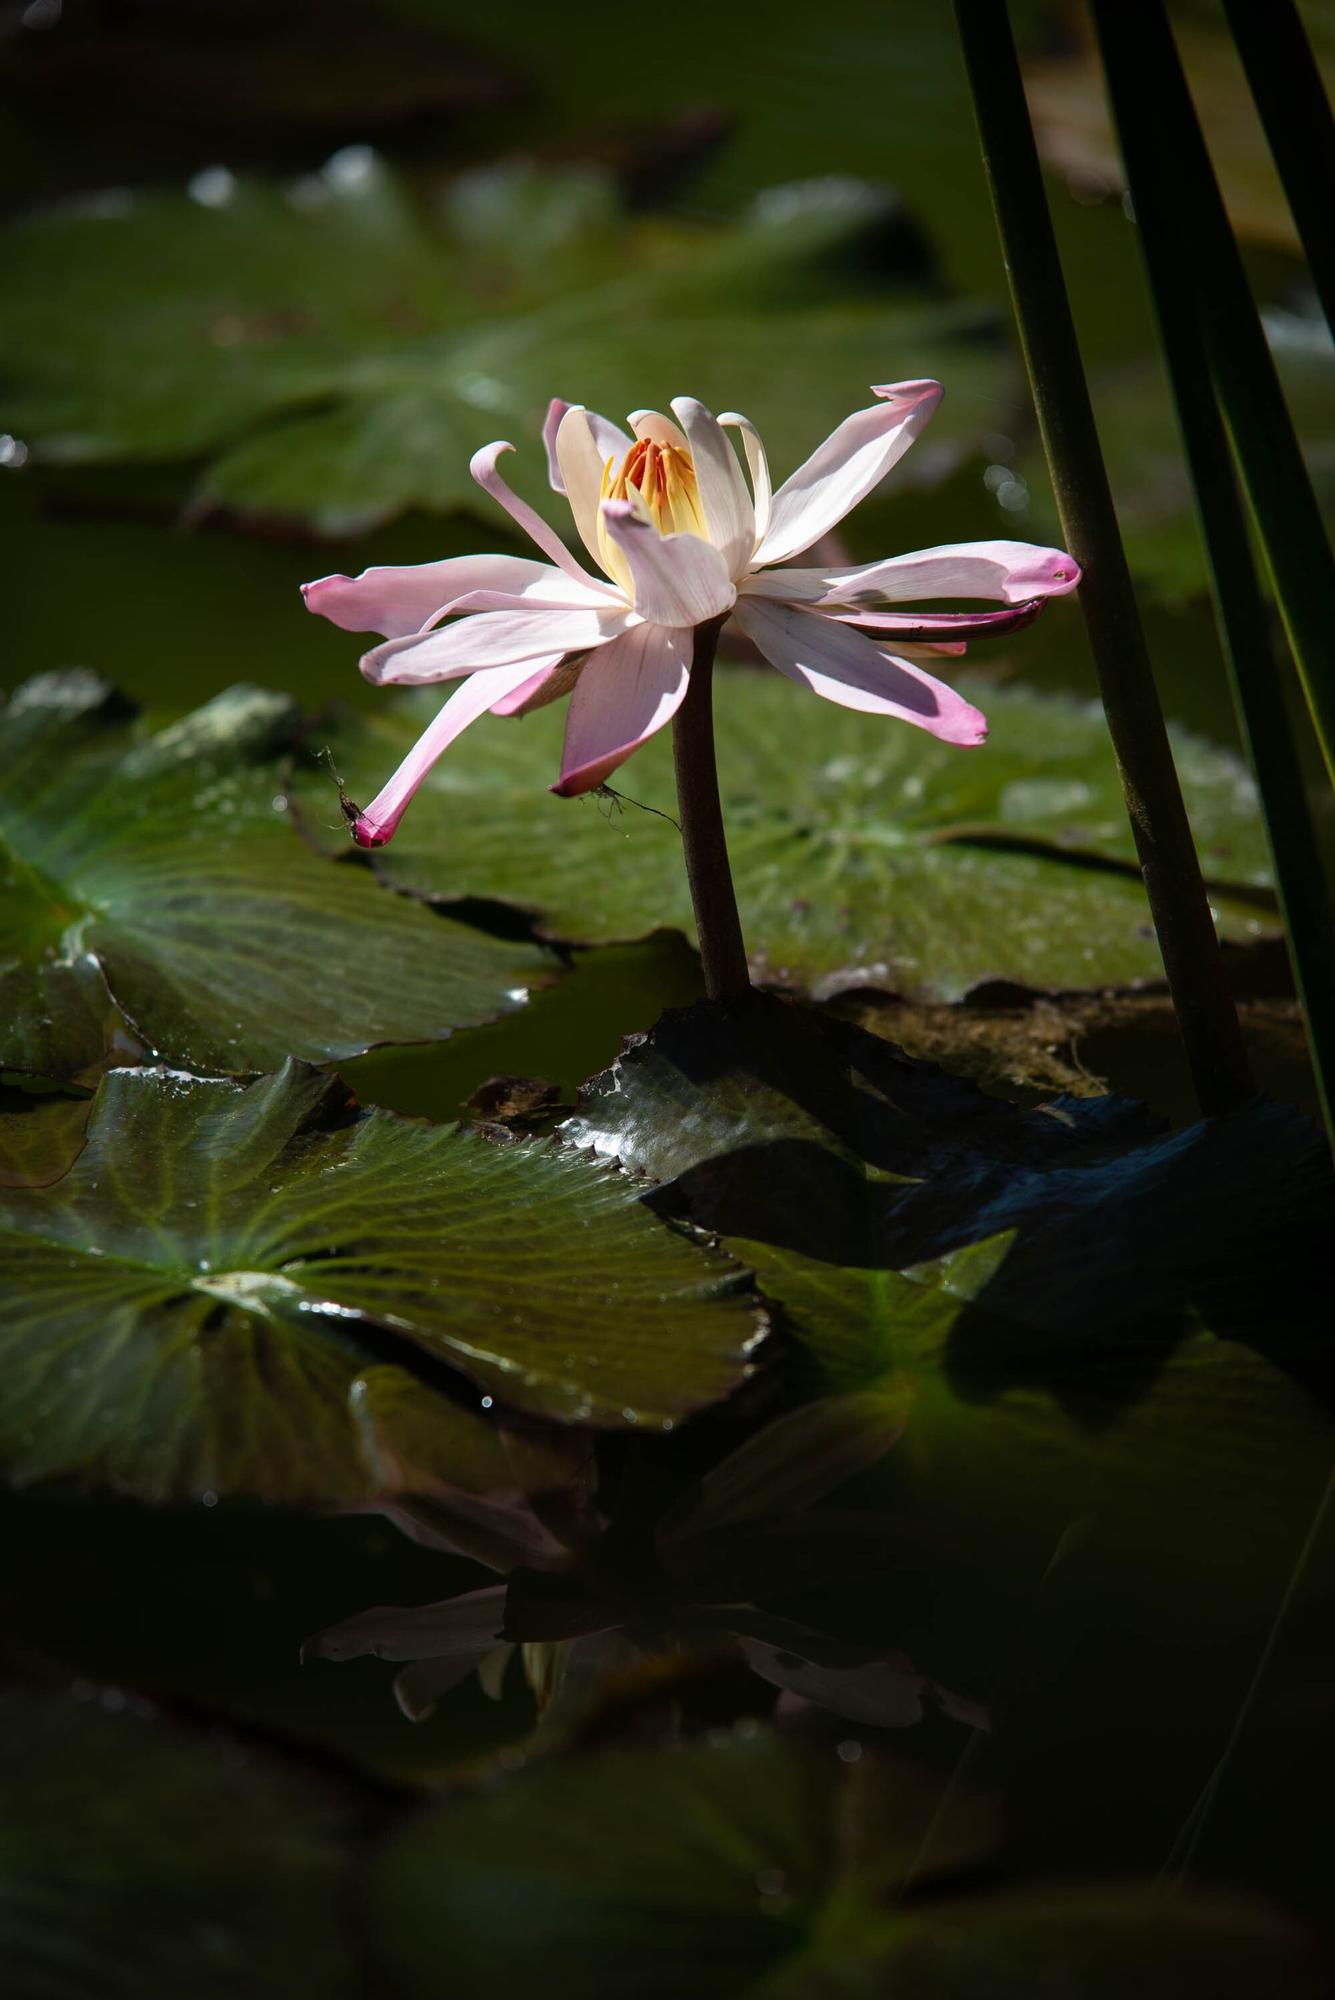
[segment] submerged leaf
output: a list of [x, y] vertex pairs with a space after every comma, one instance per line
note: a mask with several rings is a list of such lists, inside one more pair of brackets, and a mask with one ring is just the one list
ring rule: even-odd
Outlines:
[[[484, 1491], [520, 1483], [487, 1419], [452, 1397], [443, 1362], [510, 1407], [553, 1419], [665, 1427], [739, 1383], [762, 1323], [729, 1260], [671, 1233], [643, 1210], [627, 1177], [542, 1141], [508, 1145], [380, 1112], [353, 1113], [339, 1085], [297, 1065], [248, 1086], [156, 1069], [114, 1071], [100, 1087], [80, 1156], [53, 1188], [0, 1190], [0, 1237], [6, 1244], [0, 1325], [7, 1386], [0, 1447], [13, 1476], [97, 1479], [152, 1499], [238, 1492], [291, 1501], [361, 1498], [386, 1489], [386, 1447], [430, 1488], [441, 1481]], [[364, 1422], [369, 1395], [380, 1415], [369, 1460]], [[388, 1381], [372, 1362], [394, 1363], [401, 1382]], [[428, 1426], [417, 1396], [433, 1403]]]
[[[941, 1799], [939, 1783], [892, 1761], [846, 1766], [834, 1752], [753, 1728], [667, 1751], [626, 1750], [544, 1760], [495, 1787], [442, 1804], [402, 1833], [381, 1860], [371, 1887], [387, 1952], [411, 1995], [437, 1995], [443, 1963], [471, 2000], [504, 2000], [539, 1989], [556, 2000], [608, 2000], [632, 1992], [651, 2000], [780, 2000], [908, 1995], [954, 2000], [1026, 2000], [1046, 1987], [1087, 2000], [1119, 2000], [1128, 1990], [1169, 2000], [1193, 1989], [1237, 2000], [1280, 1988], [1315, 1997], [1321, 1982], [1304, 1937], [1282, 1919], [1231, 1894], [1225, 1902], [1128, 1886], [966, 1895], [950, 1887], [951, 1874], [989, 1855], [993, 1833], [984, 1803], [967, 1793]], [[930, 1895], [899, 1899], [914, 1870]]]
[[341, 1919], [353, 1878], [348, 1847], [353, 1812], [326, 1778], [316, 1785], [228, 1740], [178, 1730], [109, 1689], [106, 1704], [8, 1692], [0, 1703], [0, 1954], [10, 1994], [62, 2000], [177, 2000], [186, 1993], [200, 2000], [284, 2000], [296, 1990], [316, 2000], [345, 2000], [359, 1989]]
[[[824, 993], [859, 984], [952, 1000], [991, 980], [1058, 989], [1126, 985], [1163, 976], [1104, 721], [1097, 706], [969, 684], [992, 722], [987, 747], [967, 752], [825, 702], [804, 702], [773, 674], [733, 670], [717, 684], [720, 777], [739, 903], [755, 976]], [[383, 881], [430, 898], [494, 897], [534, 912], [545, 934], [588, 943], [640, 937], [668, 923], [693, 932], [676, 812], [668, 732], [653, 739], [619, 777], [612, 798], [569, 801], [545, 795], [558, 770], [563, 705], [514, 721], [488, 720], [437, 765], [393, 840], [373, 861]], [[1176, 740], [1204, 867], [1213, 882], [1260, 887], [1269, 877], [1251, 783], [1240, 760], [1180, 732]], [[413, 696], [346, 727], [333, 738], [340, 769], [359, 796], [376, 790], [419, 734], [429, 703]], [[1270, 908], [1217, 896], [1223, 935], [1246, 941], [1275, 927]], [[308, 769], [293, 789], [313, 836], [327, 844], [329, 779]]]
[[293, 1054], [313, 1060], [350, 1056], [384, 1041], [432, 1040], [510, 1010], [555, 972], [551, 955], [431, 917], [401, 897], [383, 894], [359, 867], [331, 868], [294, 834], [281, 781], [284, 753], [297, 724], [288, 699], [256, 689], [236, 688], [155, 735], [141, 733], [124, 703], [94, 675], [80, 672], [39, 677], [18, 690], [0, 712], [0, 875], [5, 892], [0, 927], [0, 1066], [55, 1076], [92, 1078], [111, 1064], [152, 1054], [199, 1070], [256, 1071]]

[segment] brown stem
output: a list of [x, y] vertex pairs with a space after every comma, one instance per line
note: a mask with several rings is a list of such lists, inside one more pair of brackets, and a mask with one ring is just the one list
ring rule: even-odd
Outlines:
[[688, 691], [674, 719], [673, 736], [677, 793], [687, 873], [693, 903], [706, 991], [710, 999], [736, 999], [751, 991], [748, 968], [727, 851], [717, 779], [712, 706], [712, 678], [715, 653], [723, 619], [696, 627]]

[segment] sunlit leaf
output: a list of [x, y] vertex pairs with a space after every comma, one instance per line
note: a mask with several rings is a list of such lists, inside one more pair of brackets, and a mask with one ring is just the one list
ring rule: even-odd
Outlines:
[[[0, 1439], [12, 1476], [96, 1479], [153, 1499], [236, 1492], [292, 1501], [355, 1498], [414, 1477], [483, 1489], [519, 1482], [488, 1422], [439, 1369], [444, 1362], [501, 1403], [544, 1417], [665, 1427], [737, 1385], [762, 1324], [733, 1265], [666, 1229], [641, 1208], [628, 1178], [546, 1143], [504, 1144], [376, 1111], [356, 1116], [339, 1085], [297, 1066], [246, 1087], [158, 1069], [114, 1071], [101, 1087], [79, 1159], [54, 1187], [0, 1191], [6, 1396]], [[374, 1363], [396, 1364], [397, 1385]]]
[[[950, 1000], [994, 979], [1053, 989], [1129, 984], [1163, 975], [1104, 722], [1096, 707], [972, 684], [992, 723], [988, 745], [966, 753], [916, 731], [810, 699], [772, 674], [738, 670], [719, 677], [717, 700], [720, 773], [739, 906], [756, 976], [825, 992], [861, 983]], [[471, 895], [509, 901], [535, 913], [544, 934], [593, 943], [640, 936], [668, 923], [693, 930], [675, 808], [669, 732], [662, 732], [613, 779], [626, 800], [552, 798], [565, 707], [559, 703], [517, 722], [486, 719], [441, 760], [375, 867], [386, 883], [446, 902]], [[1240, 761], [1183, 733], [1177, 742], [1206, 872], [1218, 883], [1261, 885], [1268, 873], [1252, 788]], [[334, 756], [354, 797], [372, 796], [420, 730], [431, 703], [414, 695], [334, 734]], [[293, 790], [312, 835], [335, 852], [329, 775], [311, 766]], [[1274, 927], [1268, 909], [1217, 898], [1223, 934], [1244, 941]]]
[[386, 895], [358, 868], [330, 868], [291, 828], [280, 777], [297, 718], [286, 697], [238, 687], [152, 737], [138, 729], [124, 704], [93, 674], [73, 673], [39, 677], [16, 692], [0, 712], [0, 1066], [57, 1076], [90, 1078], [111, 1063], [151, 1055], [201, 1070], [255, 1071], [294, 1055], [316, 1060], [356, 1054], [379, 1042], [430, 1040], [511, 1010], [554, 971], [550, 956], [453, 922], [439, 923], [401, 897]]

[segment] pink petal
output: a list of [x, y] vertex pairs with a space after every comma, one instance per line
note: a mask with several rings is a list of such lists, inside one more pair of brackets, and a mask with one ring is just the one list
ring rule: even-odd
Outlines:
[[584, 584], [609, 596], [613, 594], [612, 586], [602, 579], [591, 576], [578, 562], [547, 522], [531, 507], [514, 494], [495, 469], [501, 454], [515, 449], [507, 441], [496, 441], [475, 453], [470, 463], [470, 471], [473, 477], [510, 515], [557, 567]]
[[837, 704], [862, 712], [896, 716], [948, 742], [970, 747], [985, 741], [987, 731], [986, 719], [955, 691], [909, 661], [888, 655], [851, 627], [809, 611], [747, 597], [740, 598], [734, 616], [775, 668]]
[[572, 405], [560, 398], [551, 398], [542, 429], [542, 440], [547, 456], [549, 483], [553, 491], [564, 495], [566, 490], [556, 450], [556, 439], [562, 419]]
[[1076, 589], [1081, 577], [1078, 565], [1065, 551], [1020, 542], [998, 541], [940, 546], [860, 566], [780, 569], [750, 577], [747, 590], [792, 602], [844, 606], [859, 598], [898, 600], [945, 598], [977, 598], [1016, 604], [1035, 598], [1064, 595]]
[[619, 604], [602, 611], [585, 608], [481, 611], [423, 633], [388, 641], [364, 655], [360, 663], [362, 675], [375, 684], [419, 684], [433, 682], [492, 667], [604, 646], [636, 622], [629, 609]]
[[530, 558], [501, 554], [454, 557], [422, 565], [373, 567], [352, 578], [338, 573], [300, 586], [307, 608], [347, 631], [377, 631], [389, 639], [418, 631], [447, 602], [467, 592], [483, 589], [520, 593], [554, 576], [550, 566]]
[[491, 706], [490, 713], [503, 717], [513, 716], [520, 713], [541, 694], [548, 684], [556, 680], [561, 661], [557, 658], [546, 662], [526, 680]]
[[1045, 608], [1046, 599], [1035, 598], [1008, 609], [994, 612], [922, 614], [879, 612], [859, 609], [837, 610], [821, 606], [823, 613], [869, 634], [893, 635], [897, 643], [917, 643], [1005, 635], [1030, 625]]
[[749, 568], [755, 545], [755, 510], [734, 450], [713, 414], [695, 398], [674, 398], [671, 407], [684, 428], [688, 440], [698, 484], [703, 515], [710, 541], [723, 557], [730, 576], [741, 576]]
[[581, 671], [570, 701], [559, 782], [551, 789], [560, 796], [573, 796], [595, 788], [644, 742], [670, 721], [687, 691], [693, 640], [686, 630], [645, 624], [638, 626], [589, 660]]
[[774, 495], [767, 532], [754, 557], [757, 564], [778, 563], [808, 548], [867, 496], [905, 453], [933, 415], [944, 392], [939, 382], [924, 380], [872, 388], [881, 402], [846, 418]]
[[494, 1647], [504, 1622], [507, 1587], [503, 1582], [435, 1603], [412, 1607], [379, 1607], [353, 1617], [316, 1635], [302, 1647], [303, 1658], [346, 1660], [367, 1655], [392, 1660], [447, 1659]]
[[404, 812], [434, 764], [454, 739], [505, 695], [533, 676], [531, 661], [472, 674], [446, 702], [391, 778], [353, 823], [353, 839], [360, 847], [373, 848], [386, 845], [397, 829]]
[[640, 616], [654, 625], [680, 627], [705, 623], [725, 613], [737, 596], [724, 559], [716, 547], [691, 533], [660, 534], [655, 526], [639, 518], [628, 501], [607, 501], [600, 510], [609, 536], [626, 556], [634, 586], [633, 607]]

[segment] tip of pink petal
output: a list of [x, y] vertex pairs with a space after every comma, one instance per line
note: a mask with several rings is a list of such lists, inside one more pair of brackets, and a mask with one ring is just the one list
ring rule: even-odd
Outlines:
[[384, 829], [374, 823], [364, 814], [360, 814], [352, 824], [350, 831], [354, 844], [363, 849], [373, 849], [382, 847], [388, 844], [392, 836], [393, 829]]
[[337, 594], [338, 587], [349, 584], [352, 580], [345, 574], [337, 573], [304, 583], [299, 586], [302, 597], [307, 609], [318, 614], [321, 610], [321, 599], [329, 595], [331, 591]]
[[908, 407], [928, 399], [940, 400], [945, 394], [944, 385], [933, 377], [896, 383], [872, 385], [872, 393], [881, 399], [893, 399], [902, 406]]
[[1058, 552], [1043, 570], [1043, 580], [1048, 586], [1050, 595], [1065, 595], [1075, 590], [1080, 583], [1082, 574], [1080, 567], [1071, 557], [1063, 552]]

